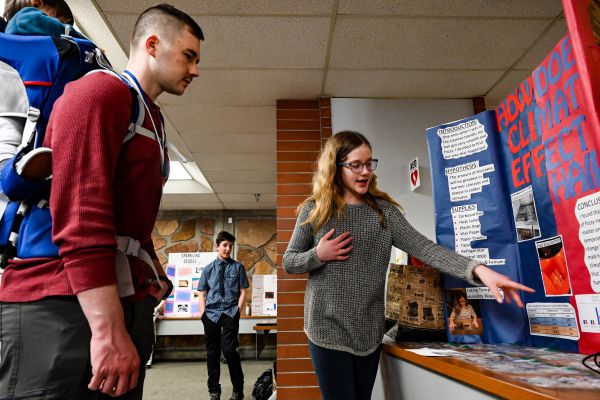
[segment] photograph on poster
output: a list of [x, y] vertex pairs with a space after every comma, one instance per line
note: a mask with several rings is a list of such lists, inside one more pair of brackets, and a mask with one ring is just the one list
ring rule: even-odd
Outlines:
[[186, 304], [178, 304], [178, 312], [183, 313], [187, 313], [189, 309], [189, 304], [185, 303]]
[[192, 289], [197, 290], [200, 279], [200, 277], [193, 277], [192, 280]]
[[189, 302], [192, 300], [193, 296], [193, 291], [189, 290], [178, 290], [176, 294], [176, 301]]
[[551, 238], [535, 242], [537, 251], [544, 288], [546, 296], [564, 296], [571, 295], [571, 287], [566, 258], [563, 245], [562, 236], [557, 236]]
[[519, 242], [540, 237], [541, 235], [540, 227], [534, 199], [532, 187], [529, 186], [511, 195], [511, 199], [513, 215], [517, 236]]
[[179, 280], [178, 283], [178, 287], [182, 288], [186, 288], [189, 287], [189, 281], [187, 280]]
[[479, 300], [472, 299], [468, 299], [464, 288], [454, 289], [446, 290], [445, 295], [448, 319], [448, 329], [452, 335], [482, 335], [484, 329], [480, 311]]

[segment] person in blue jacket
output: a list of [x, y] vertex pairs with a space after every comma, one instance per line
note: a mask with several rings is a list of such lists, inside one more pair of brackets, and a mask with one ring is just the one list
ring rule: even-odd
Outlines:
[[[11, 20], [18, 14], [21, 13], [20, 17], [25, 16], [20, 12], [26, 8], [31, 8], [24, 14], [29, 15], [33, 10], [43, 13], [49, 18], [41, 24], [36, 20], [36, 25], [28, 28], [37, 33], [30, 33], [33, 34], [53, 35], [49, 33], [49, 29], [54, 29], [58, 26], [56, 22], [63, 24], [73, 25], [74, 21], [73, 14], [66, 1], [62, 0], [7, 0], [5, 3], [3, 16], [7, 22]], [[29, 17], [25, 17], [25, 19], [18, 22], [20, 24], [27, 22]]]
[[[4, 29], [0, 28], [4, 33], [25, 36], [58, 36], [66, 34], [78, 38], [86, 38], [72, 27], [74, 22], [72, 11], [64, 0], [6, 0], [3, 16], [0, 22], [5, 24]], [[28, 106], [24, 93], [24, 88], [18, 89], [23, 86], [17, 73], [5, 64], [1, 62], [0, 69], [1, 78], [0, 89], [5, 95], [0, 104], [0, 170], [6, 161], [14, 156], [21, 142], [25, 119], [14, 117], [15, 113], [26, 115]]]

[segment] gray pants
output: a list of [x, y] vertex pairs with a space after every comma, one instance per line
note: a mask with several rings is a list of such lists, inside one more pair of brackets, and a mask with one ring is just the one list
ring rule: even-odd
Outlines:
[[[76, 297], [49, 297], [39, 301], [26, 303], [0, 303], [0, 400], [30, 399], [35, 400], [58, 400], [115, 399], [86, 389], [91, 377], [90, 350], [91, 331]], [[137, 387], [117, 399], [142, 399], [145, 364], [150, 355], [154, 338], [152, 318], [155, 299], [150, 296], [143, 300], [135, 302], [122, 301], [124, 311], [125, 325], [140, 356], [140, 375]]]

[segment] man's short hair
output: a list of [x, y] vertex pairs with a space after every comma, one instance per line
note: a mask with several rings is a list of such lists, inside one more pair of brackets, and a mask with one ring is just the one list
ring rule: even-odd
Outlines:
[[222, 241], [228, 241], [234, 243], [236, 239], [232, 234], [226, 231], [221, 231], [217, 234], [216, 239], [216, 243], [218, 247]]
[[131, 43], [136, 43], [141, 40], [150, 28], [160, 27], [169, 29], [170, 32], [178, 32], [187, 27], [192, 34], [200, 40], [204, 40], [204, 36], [202, 30], [192, 17], [171, 5], [162, 2], [161, 4], [148, 8], [140, 15], [135, 23], [131, 39]]

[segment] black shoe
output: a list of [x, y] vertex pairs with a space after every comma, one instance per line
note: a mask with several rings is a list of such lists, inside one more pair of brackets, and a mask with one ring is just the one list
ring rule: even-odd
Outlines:
[[209, 400], [220, 400], [220, 393], [210, 393], [210, 397]]
[[230, 399], [228, 400], [240, 400], [244, 399], [244, 394], [239, 392], [233, 392], [233, 393]]

